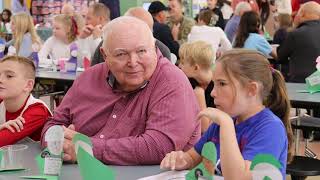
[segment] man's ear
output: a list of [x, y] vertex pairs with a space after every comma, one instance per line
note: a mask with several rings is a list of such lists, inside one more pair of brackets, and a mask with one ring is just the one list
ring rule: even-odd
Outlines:
[[106, 61], [107, 57], [107, 56], [103, 48], [104, 47], [100, 47], [100, 49], [99, 49], [102, 56], [105, 61]]
[[27, 92], [31, 92], [32, 91], [34, 87], [35, 81], [34, 79], [27, 79], [27, 80], [24, 90]]

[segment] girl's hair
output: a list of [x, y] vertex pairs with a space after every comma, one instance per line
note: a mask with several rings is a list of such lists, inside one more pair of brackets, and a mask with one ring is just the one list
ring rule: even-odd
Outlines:
[[27, 33], [30, 33], [32, 42], [33, 44], [36, 43], [37, 43], [40, 47], [41, 43], [40, 39], [35, 30], [35, 29], [32, 17], [29, 15], [25, 13], [19, 13], [13, 16], [12, 17], [12, 21], [15, 27], [15, 31], [13, 33], [14, 45], [18, 53], [22, 43], [24, 35]]
[[68, 41], [71, 42], [75, 41], [80, 30], [82, 29], [83, 25], [83, 20], [81, 16], [79, 15], [70, 16], [65, 14], [59, 14], [61, 15], [56, 15], [53, 20], [54, 21], [60, 23], [61, 23], [64, 28], [67, 35]]
[[246, 40], [249, 36], [250, 33], [257, 33], [259, 32], [260, 20], [259, 16], [256, 12], [252, 11], [250, 11], [244, 13], [241, 18], [240, 21], [237, 33], [235, 40], [235, 47], [241, 48], [243, 47]]
[[[10, 23], [12, 14], [10, 10], [8, 9], [4, 9], [2, 12], [1, 17], [2, 15], [2, 19], [4, 23]], [[8, 19], [4, 20], [6, 19], [3, 19], [3, 14], [5, 11], [8, 15]]]
[[257, 51], [251, 50], [239, 49], [235, 49], [227, 52], [222, 55], [223, 56], [216, 61], [221, 63], [223, 70], [228, 78], [231, 82], [232, 85], [235, 89], [234, 83], [231, 79], [236, 76], [242, 86], [245, 86], [248, 82], [253, 81], [259, 83], [261, 88], [260, 91], [261, 100], [265, 106], [271, 109], [271, 111], [281, 119], [286, 129], [288, 141], [288, 162], [292, 161], [292, 147], [293, 137], [292, 130], [289, 118], [290, 108], [290, 103], [287, 92], [284, 79], [281, 73], [277, 70], [271, 68], [269, 61], [265, 57], [265, 56]]
[[279, 27], [282, 28], [288, 29], [288, 28], [292, 27], [292, 16], [288, 14], [279, 14], [277, 18], [278, 18], [279, 23]]
[[260, 10], [260, 16], [262, 27], [265, 25], [270, 15], [270, 7], [269, 0], [256, 0], [257, 2], [257, 4]]
[[197, 64], [203, 69], [208, 69], [212, 67], [214, 63], [215, 57], [215, 53], [211, 45], [203, 41], [194, 41], [196, 42], [189, 43], [185, 43], [180, 47], [179, 52], [180, 62], [184, 63], [185, 62], [190, 63], [188, 64], [193, 65]]
[[199, 14], [198, 21], [202, 20], [206, 25], [209, 25], [210, 24], [213, 13], [213, 11], [209, 9], [203, 9], [205, 10], [201, 10]]

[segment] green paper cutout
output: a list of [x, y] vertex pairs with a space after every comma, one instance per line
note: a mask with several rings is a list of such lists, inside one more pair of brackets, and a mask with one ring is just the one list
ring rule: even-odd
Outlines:
[[320, 70], [317, 70], [304, 80], [306, 81], [307, 87], [308, 92], [313, 93], [320, 92]]
[[104, 179], [112, 180], [115, 179], [115, 175], [113, 171], [107, 166], [89, 154], [80, 146], [78, 150], [77, 157], [79, 167], [81, 176], [83, 180], [87, 180]]
[[[210, 174], [208, 170], [206, 168], [203, 162], [202, 162], [199, 164], [188, 173], [185, 175], [186, 180], [197, 180], [199, 176], [200, 175], [205, 178], [209, 180], [213, 180], [213, 174]], [[206, 160], [211, 162], [213, 165], [214, 166], [216, 165], [217, 155], [216, 147], [215, 147], [214, 143], [210, 142], [207, 142], [203, 147], [201, 152], [201, 156]], [[215, 171], [213, 170], [212, 170], [213, 172]]]
[[79, 133], [78, 133], [73, 137], [72, 141], [74, 145], [78, 140], [79, 142], [79, 140], [84, 142], [88, 144], [92, 147], [93, 147], [92, 143], [89, 137]]
[[282, 167], [279, 161], [272, 156], [273, 155], [267, 154], [259, 154], [255, 156], [251, 164], [250, 169], [251, 170], [253, 170], [256, 165], [262, 163], [268, 163], [274, 166], [279, 169]]
[[37, 155], [35, 159], [37, 163], [39, 173], [43, 175], [44, 174], [44, 170], [45, 158], [47, 155], [50, 155], [50, 153], [48, 149], [49, 148], [45, 148], [39, 155]]
[[207, 159], [214, 163], [217, 161], [217, 155], [216, 148], [214, 144], [215, 143], [210, 142], [206, 142], [208, 143], [205, 143], [201, 152], [201, 155]]
[[39, 179], [54, 180], [58, 180], [59, 179], [58, 176], [51, 176], [45, 175], [41, 175], [39, 176], [20, 176], [20, 178], [27, 179]]

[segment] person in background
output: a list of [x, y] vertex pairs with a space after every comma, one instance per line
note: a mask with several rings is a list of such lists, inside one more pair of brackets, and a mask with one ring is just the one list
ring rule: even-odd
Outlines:
[[316, 58], [320, 55], [320, 34], [319, 36], [320, 28], [320, 5], [317, 3], [312, 1], [306, 3], [302, 5], [296, 17], [297, 28], [294, 30], [288, 33], [287, 37], [283, 43], [277, 48], [278, 54], [278, 59], [280, 63], [284, 63], [289, 61], [289, 75], [288, 81], [300, 83], [304, 83], [306, 78], [310, 75], [316, 70], [316, 66], [315, 62]]
[[232, 0], [231, 2], [231, 6], [234, 11], [238, 3], [243, 2], [248, 2], [250, 4], [252, 11], [254, 11], [258, 13], [259, 13], [259, 7], [256, 1], [257, 0]]
[[11, 9], [14, 16], [15, 14], [23, 12], [29, 15], [30, 15], [30, 12], [28, 8], [27, 9], [27, 4], [26, 0], [11, 0]]
[[221, 11], [223, 15], [224, 20], [224, 24], [228, 23], [227, 22], [231, 17], [233, 13], [233, 10], [231, 6], [231, 1], [227, 0], [217, 0], [217, 7], [220, 8]]
[[12, 33], [11, 26], [11, 18], [12, 14], [10, 10], [8, 9], [4, 9], [2, 12], [1, 16], [2, 18], [2, 28], [4, 28], [4, 32], [11, 33]]
[[244, 48], [249, 49], [256, 50], [262, 53], [267, 57], [271, 56], [276, 59], [277, 55], [275, 50], [273, 50], [271, 46], [263, 36], [259, 34], [260, 30], [260, 20], [259, 16], [256, 12], [252, 11], [248, 11], [250, 12], [245, 12], [241, 17], [239, 26], [235, 40], [233, 44], [235, 48]]
[[110, 9], [110, 18], [111, 20], [120, 16], [120, 4], [119, 0], [98, 0], [100, 1], [98, 2], [103, 4]]
[[178, 36], [173, 37], [171, 33], [170, 27], [166, 24], [167, 16], [167, 12], [168, 8], [164, 6], [165, 5], [161, 2], [159, 1], [155, 1], [150, 4], [148, 11], [152, 16], [154, 21], [153, 28], [153, 33], [154, 37], [163, 43], [169, 48], [172, 53], [179, 57], [178, 53], [179, 49]]
[[[212, 80], [212, 73], [214, 65], [215, 57], [216, 52], [213, 50], [211, 45], [203, 41], [196, 41], [191, 43], [186, 43], [182, 45], [179, 51], [180, 57], [179, 67], [186, 75], [188, 77], [198, 101], [200, 108], [200, 110], [204, 110], [208, 107], [214, 107], [214, 101], [210, 94], [214, 86]], [[200, 119], [201, 125], [201, 133], [203, 133], [207, 130], [211, 123], [209, 119], [204, 117]]]
[[27, 137], [39, 142], [42, 129], [48, 117], [52, 115], [49, 109], [43, 101], [34, 98], [31, 93], [35, 82], [35, 67], [33, 62], [25, 57], [15, 56], [7, 56], [0, 61], [0, 147], [13, 144]]
[[283, 43], [287, 36], [288, 32], [292, 30], [292, 16], [289, 14], [279, 14], [277, 17], [277, 24], [279, 24], [279, 27], [275, 33], [274, 37], [273, 38], [273, 44], [279, 44], [279, 45]]
[[35, 30], [35, 28], [33, 22], [33, 18], [29, 15], [23, 12], [19, 13], [12, 16], [11, 25], [12, 33], [13, 35], [13, 39], [6, 44], [6, 46], [10, 46], [12, 45], [15, 47], [17, 55], [25, 57], [29, 57], [33, 51], [32, 46], [33, 44], [37, 44], [39, 48], [40, 46], [41, 48], [41, 41]]
[[105, 62], [95, 65], [84, 72], [74, 81], [72, 86], [68, 91], [62, 102], [55, 111], [53, 117], [48, 120], [42, 132], [42, 145], [44, 145], [44, 135], [49, 127], [56, 125], [64, 125], [64, 161], [76, 162], [75, 148], [72, 142], [73, 137], [77, 132], [88, 136], [92, 140], [94, 157], [106, 164], [128, 165], [159, 164], [166, 154], [174, 150], [188, 150], [199, 139], [200, 131], [200, 123], [195, 119], [199, 109], [196, 98], [188, 81], [183, 72], [165, 58], [155, 46], [155, 41], [150, 27], [143, 21], [134, 17], [125, 16], [114, 19], [105, 26], [104, 33], [103, 48], [101, 49]]
[[86, 15], [85, 22], [85, 27], [82, 29], [80, 29], [79, 39], [79, 43], [81, 43], [84, 47], [85, 45], [84, 51], [86, 51], [88, 58], [92, 58], [91, 57], [102, 40], [102, 29], [110, 20], [110, 11], [108, 7], [101, 3], [95, 3], [90, 6], [89, 5], [88, 11]]
[[241, 2], [239, 3], [238, 3], [235, 9], [234, 14], [227, 23], [225, 28], [224, 31], [228, 38], [230, 42], [233, 42], [240, 22], [241, 17], [243, 14], [244, 13], [252, 10], [250, 4], [247, 2]]
[[207, 0], [207, 7], [208, 5], [207, 9], [211, 10], [213, 13], [213, 14], [210, 21], [209, 26], [214, 26], [219, 27], [223, 30], [225, 26], [223, 15], [221, 11], [221, 8], [223, 7], [219, 6], [219, 5], [223, 5], [223, 3], [221, 3], [218, 5], [217, 6], [217, 1], [219, 0]]
[[216, 61], [216, 65], [213, 74], [214, 87], [210, 95], [214, 98], [215, 108], [207, 108], [199, 113], [198, 118], [205, 117], [209, 118], [213, 123], [194, 147], [188, 151], [175, 151], [167, 154], [161, 163], [160, 167], [164, 169], [179, 170], [191, 169], [206, 159], [201, 156], [201, 152], [205, 143], [210, 142], [214, 143], [217, 149], [217, 158], [220, 163], [215, 165], [218, 172], [222, 172], [224, 179], [231, 179], [252, 180], [252, 175], [250, 168], [251, 164], [256, 155], [263, 154], [269, 154], [279, 161], [281, 165], [280, 171], [284, 180], [286, 179], [286, 165], [292, 158], [292, 149], [293, 137], [292, 130], [289, 118], [290, 108], [290, 103], [286, 89], [285, 82], [280, 72], [271, 68], [268, 60], [260, 52], [249, 50], [238, 49], [229, 51]]
[[180, 45], [181, 45], [186, 42], [187, 42], [188, 34], [190, 33], [192, 26], [196, 25], [195, 24], [194, 20], [183, 15], [183, 7], [182, 0], [169, 0], [168, 3], [169, 9], [170, 7], [169, 13], [169, 17], [168, 26], [170, 27], [171, 31], [173, 37], [178, 37], [178, 41]]
[[61, 14], [65, 14], [70, 16], [74, 16], [75, 14], [75, 10], [72, 4], [71, 3], [67, 3], [63, 5], [61, 9]]
[[[82, 18], [81, 16], [71, 16], [63, 14], [62, 14], [55, 16], [53, 19], [53, 35], [45, 41], [40, 51], [39, 50], [39, 55], [40, 63], [48, 64], [52, 63], [52, 60], [58, 60], [62, 58], [70, 58], [70, 46], [72, 43], [76, 43], [78, 47], [79, 51], [81, 51], [83, 45], [77, 41], [77, 37], [79, 32], [79, 20], [76, 20]], [[50, 59], [50, 62], [47, 61], [49, 55]]]
[[206, 42], [210, 44], [214, 52], [220, 54], [228, 50], [232, 49], [232, 46], [230, 42], [223, 31], [220, 27], [213, 27], [209, 26], [209, 24], [214, 14], [212, 10], [206, 9], [208, 10], [201, 10], [199, 16], [198, 20], [198, 24], [197, 26], [193, 26], [189, 35], [188, 36], [188, 42], [192, 42], [201, 40]]
[[[152, 17], [150, 13], [143, 8], [141, 7], [134, 7], [129, 9], [125, 12], [124, 16], [128, 16], [137, 18], [143, 21], [149, 26], [150, 30], [153, 30], [153, 26], [154, 22]], [[94, 54], [93, 58], [91, 62], [91, 66], [93, 66], [97, 64], [105, 62], [104, 58], [101, 52], [103, 41], [102, 41], [97, 48]], [[156, 39], [155, 42], [156, 45], [160, 50], [163, 56], [169, 60], [171, 60], [171, 53], [169, 48], [164, 44], [160, 41]]]

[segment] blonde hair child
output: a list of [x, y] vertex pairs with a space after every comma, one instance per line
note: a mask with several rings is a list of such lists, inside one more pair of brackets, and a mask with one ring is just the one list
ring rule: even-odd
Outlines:
[[32, 49], [32, 44], [37, 44], [40, 48], [41, 44], [41, 41], [39, 37], [36, 32], [34, 25], [33, 20], [31, 16], [25, 13], [19, 13], [17, 14], [12, 16], [11, 21], [11, 27], [13, 35], [12, 41], [8, 43], [12, 45], [15, 47], [17, 55], [25, 57], [29, 57], [31, 54], [33, 50]]
[[[212, 76], [212, 72], [214, 64], [215, 58], [215, 52], [210, 44], [203, 41], [197, 41], [190, 43], [185, 43], [180, 47], [179, 52], [180, 59], [179, 66], [189, 79], [190, 82], [193, 87], [196, 96], [201, 110], [203, 110], [209, 107], [214, 107], [213, 98], [209, 95], [213, 88]], [[203, 133], [207, 130], [211, 123], [208, 118], [203, 117], [201, 120], [201, 132]]]
[[70, 45], [73, 43], [77, 43], [78, 46], [80, 44], [78, 43], [77, 42], [77, 37], [81, 28], [83, 27], [83, 21], [82, 17], [78, 15], [72, 16], [70, 16], [65, 14], [61, 14], [56, 16], [53, 18], [53, 35], [48, 39], [47, 39], [39, 53], [40, 62], [44, 63], [45, 58], [46, 60], [49, 54], [51, 60], [57, 60], [61, 58], [69, 58], [70, 56]]

